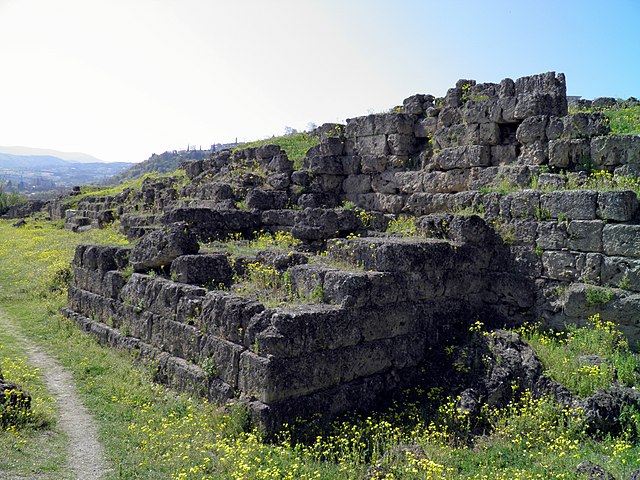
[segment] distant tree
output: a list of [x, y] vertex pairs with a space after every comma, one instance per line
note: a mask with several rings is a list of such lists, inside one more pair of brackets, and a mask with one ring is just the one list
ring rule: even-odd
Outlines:
[[284, 129], [284, 133], [285, 135], [289, 135], [294, 134], [299, 132], [295, 129], [291, 127], [287, 126], [286, 125]]
[[306, 130], [307, 132], [315, 130], [317, 128], [317, 124], [313, 122], [308, 122], [306, 126]]

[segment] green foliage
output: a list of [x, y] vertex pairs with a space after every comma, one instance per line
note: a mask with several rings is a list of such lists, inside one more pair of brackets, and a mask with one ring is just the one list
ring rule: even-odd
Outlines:
[[585, 291], [586, 300], [588, 306], [596, 306], [603, 305], [609, 302], [613, 299], [614, 295], [611, 289], [606, 287], [588, 286]]
[[20, 196], [17, 192], [5, 192], [0, 189], [0, 213], [5, 212], [8, 208], [21, 202], [25, 200], [24, 198]]
[[[566, 386], [572, 392], [581, 396], [587, 396], [599, 389], [606, 388], [615, 381], [630, 386], [638, 385], [640, 381], [640, 357], [631, 351], [624, 336], [613, 323], [601, 321], [599, 313], [590, 318], [585, 326], [570, 325], [565, 332], [556, 333], [543, 331], [537, 326], [525, 326], [520, 330], [526, 341], [534, 347], [544, 366], [547, 375]], [[592, 363], [587, 362], [591, 355], [599, 360]]]
[[622, 135], [640, 135], [640, 106], [616, 109], [608, 109], [603, 112], [609, 119], [610, 123], [611, 133]]
[[207, 357], [201, 361], [201, 367], [209, 379], [217, 376], [218, 372], [218, 366], [214, 358], [210, 357]]
[[418, 236], [420, 232], [417, 226], [416, 218], [412, 216], [401, 215], [389, 221], [386, 231], [388, 234], [392, 234], [404, 236]]
[[280, 146], [286, 153], [289, 160], [293, 161], [295, 170], [302, 168], [302, 162], [307, 152], [312, 146], [316, 145], [320, 142], [317, 137], [306, 132], [302, 132], [256, 141], [239, 145], [234, 150], [254, 147], [258, 147], [270, 144], [274, 144]]

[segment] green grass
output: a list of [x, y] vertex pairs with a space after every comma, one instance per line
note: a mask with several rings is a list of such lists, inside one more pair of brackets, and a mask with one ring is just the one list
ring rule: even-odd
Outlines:
[[[625, 338], [612, 322], [603, 322], [598, 314], [590, 318], [585, 326], [568, 325], [566, 332], [551, 333], [543, 331], [536, 327], [523, 327], [524, 338], [533, 346], [546, 369], [547, 375], [566, 386], [572, 393], [584, 397], [590, 395], [599, 389], [606, 388], [614, 382], [629, 386], [640, 386], [640, 355], [631, 351]], [[587, 358], [597, 358], [600, 362], [588, 362]]]
[[[484, 409], [485, 433], [479, 437], [471, 434], [476, 427], [466, 414], [454, 408], [456, 399], [448, 397], [437, 389], [411, 391], [407, 399], [386, 411], [362, 417], [349, 416], [318, 438], [309, 425], [292, 426], [293, 435], [285, 433], [274, 443], [263, 443], [258, 433], [247, 427], [247, 412], [240, 406], [221, 408], [151, 383], [153, 368], [136, 364], [130, 354], [102, 347], [55, 312], [64, 304], [64, 294], [55, 288], [55, 273], [71, 259], [75, 243], [123, 242], [123, 238], [107, 230], [74, 234], [41, 221], [40, 228], [13, 229], [8, 221], [0, 221], [0, 297], [3, 309], [34, 340], [71, 370], [84, 401], [99, 423], [100, 435], [113, 470], [107, 479], [361, 479], [425, 479], [512, 479], [551, 478], [578, 479], [575, 466], [585, 458], [600, 464], [618, 478], [625, 478], [636, 465], [640, 449], [631, 429], [619, 436], [595, 440], [585, 434], [579, 413], [559, 407], [548, 399], [534, 399], [528, 393], [502, 410]], [[536, 347], [543, 353], [545, 342], [558, 344], [552, 355], [542, 356], [546, 366], [561, 365], [565, 357], [575, 358], [584, 349], [574, 349], [574, 342], [599, 349], [594, 352], [611, 361], [617, 376], [605, 379], [604, 385], [613, 378], [630, 385], [640, 386], [637, 376], [638, 358], [627, 354], [627, 348], [612, 325], [593, 322], [586, 327], [571, 329], [563, 336], [545, 335]], [[57, 435], [52, 421], [39, 428], [33, 438], [27, 428], [19, 434], [36, 439], [23, 449], [23, 463], [40, 462], [61, 473], [60, 438], [49, 441], [46, 435]], [[11, 437], [4, 432], [0, 441], [0, 454], [14, 455]], [[297, 443], [293, 440], [300, 429], [307, 431], [308, 443]], [[3, 332], [2, 343], [11, 344], [11, 332]], [[11, 358], [20, 356], [19, 344], [14, 342]], [[34, 388], [32, 393], [46, 401], [47, 393]], [[52, 450], [50, 460], [43, 458]]]
[[280, 146], [286, 153], [289, 159], [294, 162], [294, 168], [299, 170], [302, 166], [302, 162], [309, 148], [319, 143], [318, 138], [305, 132], [292, 134], [248, 143], [240, 145], [233, 150], [255, 147], [258, 147], [269, 144], [274, 144]]
[[627, 135], [631, 134], [636, 135], [640, 135], [640, 106], [617, 109], [608, 109], [603, 112], [609, 118], [611, 133], [621, 135]]

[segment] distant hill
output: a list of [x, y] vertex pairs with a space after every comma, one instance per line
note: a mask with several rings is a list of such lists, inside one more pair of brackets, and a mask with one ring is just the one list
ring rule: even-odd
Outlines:
[[120, 183], [140, 177], [147, 173], [155, 172], [160, 173], [166, 173], [174, 171], [179, 167], [180, 163], [186, 160], [198, 160], [206, 158], [211, 154], [211, 150], [194, 150], [190, 151], [168, 151], [158, 155], [154, 154], [146, 160], [142, 162], [134, 164], [127, 169], [101, 182], [107, 185], [116, 185]]
[[103, 160], [81, 152], [62, 152], [57, 150], [37, 148], [17, 146], [0, 146], [0, 154], [8, 154], [22, 156], [48, 156], [72, 162], [89, 163], [110, 163]]
[[[82, 162], [63, 159], [53, 155], [23, 155], [8, 153], [0, 153], [0, 184], [4, 189], [26, 195], [41, 194], [45, 192], [54, 192], [75, 185], [97, 183], [130, 167], [133, 163], [115, 162]], [[87, 155], [84, 160], [95, 158]]]

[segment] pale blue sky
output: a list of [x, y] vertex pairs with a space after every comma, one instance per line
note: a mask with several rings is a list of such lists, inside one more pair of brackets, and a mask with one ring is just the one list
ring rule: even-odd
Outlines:
[[282, 133], [285, 126], [303, 129], [308, 122], [324, 123], [388, 109], [414, 93], [430, 93], [440, 96], [461, 77], [488, 83], [548, 71], [565, 72], [570, 95], [640, 97], [640, 0], [585, 1], [541, 0], [534, 1], [293, 0], [0, 0], [0, 145], [19, 145], [88, 153], [109, 161], [141, 161], [153, 153], [239, 139], [248, 140]]

